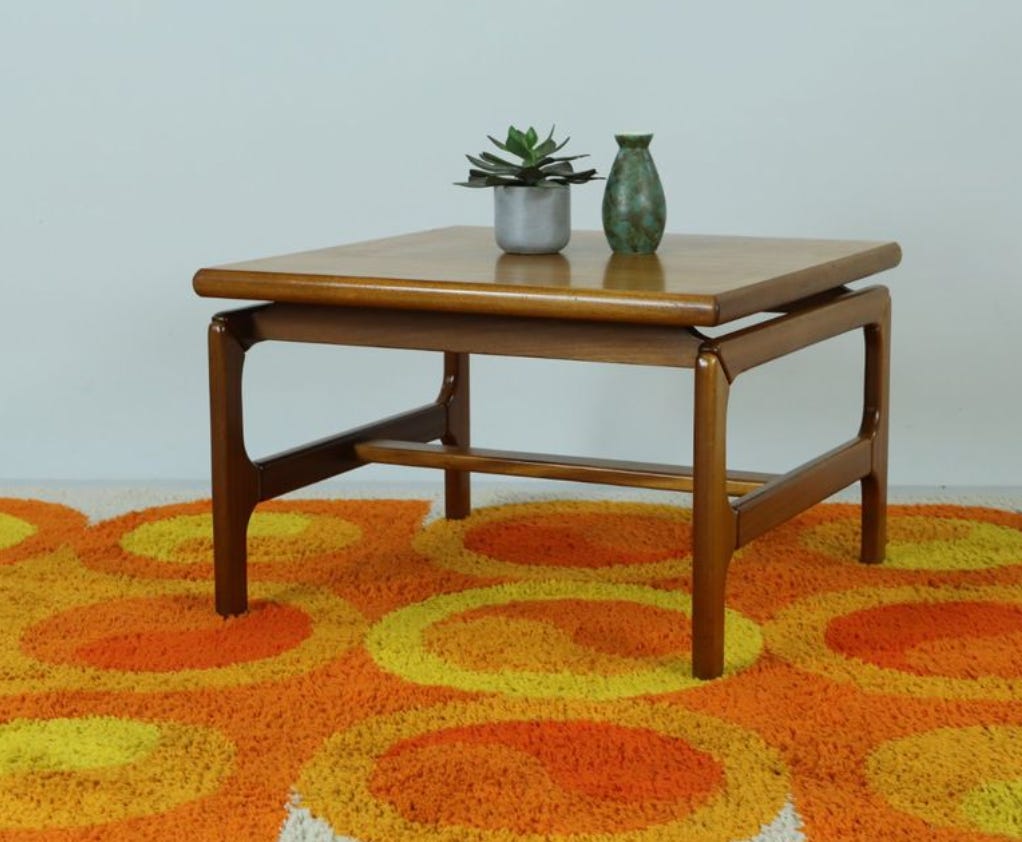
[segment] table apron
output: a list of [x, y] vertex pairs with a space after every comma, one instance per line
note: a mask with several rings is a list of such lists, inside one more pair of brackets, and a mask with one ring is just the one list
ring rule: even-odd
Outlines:
[[230, 321], [232, 333], [247, 347], [268, 340], [510, 356], [531, 357], [686, 368], [692, 368], [705, 338], [693, 328], [685, 327], [480, 314], [395, 310], [379, 308], [342, 308], [282, 303], [270, 303], [221, 313], [216, 318]]

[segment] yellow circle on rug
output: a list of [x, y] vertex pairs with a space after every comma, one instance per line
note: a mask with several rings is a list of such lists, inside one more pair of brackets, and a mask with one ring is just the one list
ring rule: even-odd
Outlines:
[[754, 733], [715, 718], [666, 705], [547, 703], [492, 701], [445, 705], [370, 719], [330, 737], [302, 773], [295, 788], [301, 803], [342, 837], [439, 842], [588, 842], [658, 842], [667, 839], [713, 842], [750, 837], [775, 818], [786, 800], [788, 773], [779, 756]]
[[440, 566], [474, 576], [525, 579], [556, 579], [643, 582], [678, 576], [690, 570], [691, 511], [677, 507], [639, 503], [560, 501], [539, 503], [513, 504], [478, 510], [463, 520], [436, 520], [415, 537], [414, 547]]
[[783, 609], [764, 629], [768, 648], [798, 667], [841, 681], [850, 681], [871, 692], [999, 701], [1017, 700], [1022, 694], [1022, 596], [1015, 587], [931, 588], [915, 586], [889, 589], [865, 589], [814, 595]]
[[[392, 611], [370, 628], [365, 645], [379, 666], [416, 683], [474, 691], [495, 692], [514, 697], [604, 700], [673, 692], [702, 684], [691, 675], [690, 638], [683, 635], [671, 639], [669, 630], [688, 626], [692, 603], [689, 594], [637, 585], [593, 582], [525, 581], [441, 595]], [[756, 623], [730, 608], [726, 614], [725, 673], [733, 674], [755, 663], [762, 649], [762, 636]]]
[[870, 786], [895, 808], [937, 826], [990, 833], [1013, 839], [1022, 839], [1022, 725], [983, 725], [960, 728], [941, 728], [887, 742], [873, 752], [866, 763]]
[[19, 518], [0, 511], [0, 550], [6, 550], [19, 544], [37, 533], [37, 527]]
[[[282, 559], [292, 560], [313, 551], [317, 554], [342, 549], [359, 541], [363, 534], [357, 525], [341, 518], [292, 512], [257, 512], [253, 514], [248, 527], [248, 559], [250, 563], [269, 563]], [[121, 536], [120, 547], [128, 552], [162, 561], [189, 564], [212, 561], [212, 516], [208, 514], [174, 516], [143, 524]]]
[[[887, 550], [884, 566], [903, 570], [966, 571], [1022, 564], [1022, 531], [1013, 527], [971, 519], [925, 515], [902, 515], [889, 517]], [[857, 516], [828, 521], [807, 529], [801, 539], [803, 545], [811, 550], [839, 558], [857, 557], [860, 525]]]
[[11, 830], [86, 826], [159, 813], [214, 792], [232, 769], [235, 753], [233, 743], [218, 730], [194, 725], [95, 716], [78, 718], [18, 719], [0, 726], [0, 827]]

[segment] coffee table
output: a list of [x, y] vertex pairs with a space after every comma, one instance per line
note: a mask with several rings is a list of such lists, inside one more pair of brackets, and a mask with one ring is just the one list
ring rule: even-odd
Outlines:
[[[852, 290], [845, 285], [898, 265], [902, 253], [896, 243], [677, 235], [665, 236], [656, 256], [612, 255], [601, 232], [577, 232], [561, 255], [501, 255], [488, 228], [455, 227], [203, 269], [194, 276], [194, 289], [201, 296], [268, 302], [214, 315], [209, 331], [215, 596], [217, 611], [225, 617], [247, 611], [247, 524], [257, 503], [373, 462], [443, 469], [447, 518], [463, 518], [470, 513], [470, 475], [475, 472], [550, 478], [691, 492], [693, 540], [693, 673], [702, 679], [720, 676], [724, 666], [725, 579], [734, 550], [855, 481], [861, 484], [861, 562], [882, 562], [886, 543], [890, 298], [883, 285]], [[472, 448], [470, 443], [469, 362], [472, 353], [688, 368], [694, 369], [694, 463], [691, 467]], [[266, 458], [250, 459], [245, 447], [242, 406], [242, 369], [247, 349], [264, 340], [443, 351], [442, 385], [434, 403]], [[855, 437], [784, 475], [729, 471], [726, 462], [726, 419], [730, 387], [742, 372], [857, 328], [866, 340], [862, 423]], [[757, 322], [716, 336], [705, 331], [752, 315]]]

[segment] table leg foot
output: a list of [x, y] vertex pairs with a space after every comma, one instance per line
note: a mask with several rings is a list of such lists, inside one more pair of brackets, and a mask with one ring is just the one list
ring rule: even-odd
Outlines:
[[884, 561], [886, 553], [887, 531], [886, 517], [887, 501], [886, 481], [871, 474], [861, 481], [861, 538], [860, 561], [865, 564], [878, 564]]
[[223, 512], [223, 507], [214, 507], [213, 519], [214, 553], [215, 604], [217, 613], [225, 617], [243, 614], [248, 610], [247, 589], [247, 530], [251, 512], [238, 509]]
[[724, 667], [725, 591], [727, 570], [731, 554], [720, 554], [713, 558], [702, 557], [694, 561], [695, 567], [693, 589], [692, 624], [693, 632], [692, 667], [694, 677], [701, 679], [713, 679], [722, 675]]

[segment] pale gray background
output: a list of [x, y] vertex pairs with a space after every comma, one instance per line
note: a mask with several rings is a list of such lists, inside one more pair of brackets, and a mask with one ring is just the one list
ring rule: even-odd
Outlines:
[[[373, 2], [4, 2], [0, 3], [0, 479], [202, 479], [208, 473], [205, 325], [219, 303], [192, 296], [190, 277], [199, 266], [451, 224], [490, 224], [491, 196], [450, 186], [465, 175], [464, 152], [477, 152], [510, 122], [546, 129], [552, 122], [605, 174], [614, 158], [613, 132], [648, 127], [669, 203], [668, 231], [900, 240], [905, 263], [886, 277], [895, 295], [892, 483], [904, 485], [1021, 485], [1022, 228], [1022, 4], [1016, 0], [816, 2], [486, 2], [395, 0]], [[689, 461], [691, 380], [686, 372], [477, 357], [473, 378], [475, 439], [481, 445], [680, 462]], [[251, 451], [263, 454], [431, 399], [438, 383], [437, 355], [316, 347], [261, 347], [251, 354], [247, 380]], [[860, 342], [856, 337], [744, 376], [736, 385], [730, 442], [734, 467], [782, 470], [852, 435], [858, 421]], [[598, 227], [602, 182], [573, 188], [575, 228]], [[422, 473], [374, 466], [350, 481], [423, 479]]]

